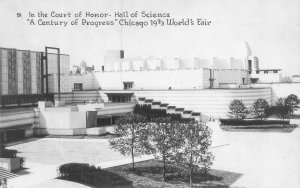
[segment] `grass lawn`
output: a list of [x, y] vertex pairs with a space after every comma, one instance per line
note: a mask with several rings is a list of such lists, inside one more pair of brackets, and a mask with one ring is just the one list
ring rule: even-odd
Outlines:
[[[166, 182], [163, 182], [162, 173], [162, 169], [163, 163], [157, 160], [149, 160], [147, 161], [139, 162], [135, 164], [136, 169], [134, 173], [131, 168], [131, 164], [124, 165], [110, 168], [106, 170], [112, 171], [121, 175], [125, 177], [129, 180], [133, 182], [133, 187], [148, 187], [152, 188], [157, 187], [166, 187], [170, 188], [185, 187], [189, 187], [189, 178], [187, 169], [180, 167], [176, 165], [168, 164], [166, 178]], [[205, 177], [201, 172], [197, 172], [193, 178], [194, 187], [228, 187], [238, 179], [241, 175], [241, 174], [223, 171], [215, 170], [211, 170]]]

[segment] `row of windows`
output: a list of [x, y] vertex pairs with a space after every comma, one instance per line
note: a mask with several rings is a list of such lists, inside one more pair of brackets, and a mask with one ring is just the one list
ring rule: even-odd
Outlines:
[[[273, 73], [278, 73], [278, 70], [272, 70], [274, 71], [269, 70], [268, 72], [268, 70], [264, 70], [264, 72], [263, 70], [264, 74]], [[256, 71], [256, 74], [260, 74], [260, 72], [263, 72], [261, 71]], [[253, 71], [249, 71], [249, 74], [253, 73], [251, 72]]]

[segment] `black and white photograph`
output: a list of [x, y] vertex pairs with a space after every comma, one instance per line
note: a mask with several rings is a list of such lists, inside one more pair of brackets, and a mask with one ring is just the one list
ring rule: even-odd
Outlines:
[[300, 0], [78, 0], [0, 0], [0, 188], [220, 188], [300, 188]]

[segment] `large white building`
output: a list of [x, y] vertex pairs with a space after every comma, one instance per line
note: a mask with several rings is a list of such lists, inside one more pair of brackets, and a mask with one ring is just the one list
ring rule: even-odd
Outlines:
[[[198, 57], [192, 58], [158, 58], [154, 57], [146, 58], [125, 58], [124, 51], [120, 50], [108, 51], [104, 58], [104, 65], [100, 71], [83, 71], [71, 73], [70, 68], [70, 59], [68, 55], [60, 55], [61, 67], [60, 76], [58, 76], [57, 67], [57, 54], [48, 54], [48, 92], [56, 97], [59, 90], [58, 78], [60, 77], [60, 87], [61, 99], [68, 101], [68, 102], [81, 101], [91, 98], [106, 102], [132, 102], [144, 97], [152, 97], [151, 99], [178, 105], [186, 108], [190, 110], [201, 110], [201, 112], [212, 115], [224, 115], [225, 111], [219, 109], [225, 108], [233, 96], [246, 100], [249, 104], [254, 101], [257, 97], [262, 97], [267, 99], [271, 102], [269, 90], [260, 90], [250, 91], [251, 83], [268, 82], [275, 82], [279, 74], [279, 70], [259, 70], [259, 59], [253, 55], [250, 49], [244, 58], [238, 57], [221, 58], [217, 57], [207, 58], [202, 58]], [[1, 48], [0, 53], [1, 76], [0, 99], [2, 104], [13, 95], [34, 94], [41, 94], [43, 84], [46, 92], [46, 79], [42, 85], [41, 66], [44, 60], [42, 58], [42, 52], [36, 52]], [[231, 94], [225, 100], [224, 96], [227, 90], [210, 90], [215, 93], [218, 100], [224, 99], [222, 103], [218, 102], [215, 107], [213, 101], [206, 97], [205, 101], [202, 101], [202, 94], [207, 93], [201, 90], [210, 89], [220, 89], [218, 88], [229, 89]], [[80, 91], [97, 91], [87, 96], [84, 92], [80, 94]], [[173, 96], [173, 90], [177, 94], [181, 93], [176, 100]], [[258, 95], [249, 96], [247, 93], [257, 93]], [[241, 91], [231, 90], [232, 88], [242, 89]], [[183, 102], [187, 100], [185, 96], [189, 96], [189, 102]], [[206, 103], [209, 102], [210, 106]]]

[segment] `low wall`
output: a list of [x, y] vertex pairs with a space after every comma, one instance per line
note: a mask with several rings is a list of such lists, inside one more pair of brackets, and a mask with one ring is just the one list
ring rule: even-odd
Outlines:
[[63, 107], [59, 108], [47, 108], [43, 111], [39, 111], [39, 123], [34, 127], [37, 128], [58, 129], [71, 129], [82, 128], [86, 128], [86, 112], [82, 111], [73, 111], [72, 108], [66, 108]]
[[15, 158], [0, 158], [0, 167], [1, 167], [5, 169], [10, 172], [12, 172], [12, 171], [20, 168], [21, 166], [20, 167], [20, 162], [21, 158], [17, 157], [13, 157]]
[[[67, 103], [65, 104], [76, 103], [83, 103], [85, 101], [94, 100], [98, 100], [99, 98], [99, 94], [98, 90], [93, 90], [89, 91], [74, 91], [67, 93], [61, 93], [61, 100], [65, 101]], [[58, 95], [56, 92], [54, 95], [54, 99], [57, 100], [58, 100]]]
[[4, 128], [17, 126], [22, 125], [29, 125], [29, 124], [33, 125], [34, 121], [34, 113], [32, 109], [29, 109], [25, 111], [6, 113], [0, 113], [0, 128]]
[[300, 97], [300, 84], [299, 82], [297, 83], [270, 83], [252, 84], [252, 87], [256, 88], [259, 87], [266, 87], [271, 88], [272, 94], [271, 92], [272, 100], [272, 104], [274, 105], [278, 98], [286, 97], [291, 94], [294, 94]]
[[18, 130], [24, 130], [24, 137], [29, 137], [33, 136], [33, 132], [34, 122], [35, 121], [34, 116], [34, 112], [30, 107], [29, 109], [25, 109], [23, 110], [17, 109], [13, 111], [11, 110], [2, 110], [0, 114], [0, 128], [3, 132], [4, 130], [4, 139], [6, 142], [6, 137], [7, 131]]
[[129, 113], [133, 112], [134, 108], [136, 104], [137, 103], [105, 103], [104, 108], [99, 110], [98, 112], [98, 116], [112, 115], [121, 114]]

